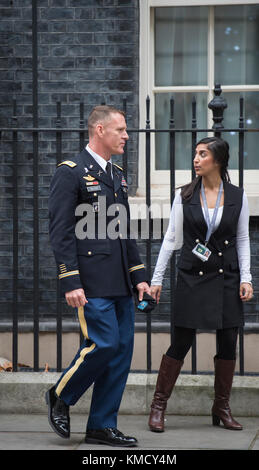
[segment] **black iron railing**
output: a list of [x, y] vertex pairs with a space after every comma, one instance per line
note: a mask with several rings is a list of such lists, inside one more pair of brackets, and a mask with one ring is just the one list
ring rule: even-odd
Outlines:
[[[12, 351], [13, 370], [17, 371], [18, 360], [19, 286], [19, 246], [18, 175], [20, 136], [30, 135], [33, 147], [33, 248], [33, 297], [32, 301], [34, 346], [33, 351], [33, 371], [39, 371], [39, 346], [40, 304], [39, 287], [40, 279], [39, 268], [40, 264], [39, 245], [39, 153], [40, 135], [44, 132], [44, 139], [49, 134], [55, 133], [56, 151], [56, 164], [62, 160], [62, 139], [65, 133], [78, 134], [79, 151], [84, 147], [88, 135], [85, 127], [84, 104], [80, 102], [79, 109], [79, 128], [61, 128], [62, 107], [59, 101], [57, 105], [56, 128], [42, 128], [38, 127], [37, 111], [33, 117], [33, 128], [17, 127], [16, 101], [14, 99], [13, 112], [13, 127], [0, 129], [2, 140], [8, 135], [9, 141], [11, 134], [13, 178], [12, 198], [13, 210], [12, 220], [13, 226], [12, 246], [13, 264], [12, 269], [13, 275], [12, 282], [12, 330], [13, 344]], [[152, 193], [150, 172], [151, 150], [151, 133], [168, 133], [170, 142], [170, 185], [171, 205], [174, 199], [175, 181], [176, 134], [181, 133], [191, 134], [192, 145], [190, 158], [190, 162], [192, 162], [198, 132], [213, 133], [219, 137], [222, 133], [236, 132], [239, 136], [239, 185], [243, 187], [244, 159], [244, 137], [246, 132], [259, 132], [259, 129], [244, 129], [244, 118], [243, 114], [244, 102], [240, 97], [240, 109], [239, 124], [237, 128], [227, 129], [223, 127], [223, 114], [226, 104], [221, 95], [220, 85], [215, 86], [215, 97], [208, 105], [212, 111], [214, 123], [212, 129], [202, 129], [197, 127], [196, 110], [196, 102], [193, 98], [192, 107], [192, 124], [190, 129], [175, 128], [174, 119], [174, 98], [170, 99], [170, 120], [166, 129], [155, 129], [150, 127], [150, 101], [148, 96], [146, 100], [146, 127], [142, 129], [128, 129], [129, 134], [135, 136], [141, 133], [145, 134], [146, 192], [146, 206], [150, 207], [152, 199]], [[56, 367], [59, 372], [62, 368], [62, 310], [58, 282], [56, 288], [56, 319], [57, 353]], [[170, 260], [170, 312], [171, 338], [173, 329], [174, 313], [174, 293], [176, 278], [176, 270], [175, 253]], [[147, 315], [146, 319], [147, 353], [146, 371], [151, 372], [152, 356], [152, 316]], [[151, 260], [152, 242], [152, 222], [150, 212], [148, 211], [148, 219], [149, 235], [145, 241], [146, 247], [146, 264], [148, 274], [151, 279], [152, 272]], [[243, 328], [240, 328], [239, 342], [240, 374], [244, 375], [244, 335]], [[192, 347], [192, 373], [197, 374], [197, 368], [196, 339]], [[127, 148], [123, 157], [123, 165], [125, 174], [127, 177]], [[127, 113], [127, 101], [123, 99], [122, 107]], [[194, 175], [193, 166], [191, 175]]]

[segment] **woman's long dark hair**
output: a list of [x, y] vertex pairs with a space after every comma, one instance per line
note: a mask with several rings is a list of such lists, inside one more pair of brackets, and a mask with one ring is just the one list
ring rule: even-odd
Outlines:
[[[229, 174], [227, 169], [228, 165], [229, 157], [229, 144], [224, 140], [220, 138], [216, 137], [207, 137], [202, 139], [196, 144], [196, 149], [199, 144], [206, 144], [208, 149], [212, 152], [213, 157], [216, 162], [220, 165], [221, 177], [223, 181], [230, 182]], [[183, 186], [181, 191], [181, 195], [184, 200], [187, 200], [191, 198], [196, 187], [201, 181], [201, 176], [197, 176], [192, 182], [187, 184]]]

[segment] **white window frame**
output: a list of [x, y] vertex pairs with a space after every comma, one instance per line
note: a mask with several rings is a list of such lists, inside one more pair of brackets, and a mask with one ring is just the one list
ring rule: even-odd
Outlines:
[[[182, 92], [188, 92], [193, 93], [197, 91], [203, 91], [208, 93], [208, 102], [213, 98], [214, 80], [214, 34], [213, 29], [209, 26], [214, 23], [214, 9], [210, 8], [209, 18], [208, 39], [208, 86], [175, 86], [159, 87], [155, 86], [154, 77], [154, 7], [183, 6], [206, 6], [255, 4], [259, 2], [255, 0], [181, 0], [142, 0], [139, 2], [140, 14], [140, 64], [139, 101], [140, 128], [145, 128], [146, 122], [146, 98], [148, 94], [150, 98], [150, 114], [151, 128], [154, 128], [155, 109], [154, 108], [154, 99], [157, 92], [173, 93]], [[157, 201], [164, 202], [170, 200], [170, 173], [166, 170], [155, 170], [155, 156], [154, 133], [151, 133], [151, 197]], [[250, 215], [259, 215], [259, 170], [244, 170], [244, 186], [249, 199], [250, 211]], [[145, 197], [145, 135], [140, 132], [139, 141], [139, 175], [137, 196], [141, 199]], [[259, 84], [248, 86], [244, 85], [222, 86], [222, 92], [234, 92], [259, 91]], [[191, 171], [187, 170], [176, 170], [176, 185], [181, 185], [191, 180]], [[232, 184], [238, 184], [238, 170], [231, 170], [230, 173]], [[208, 110], [208, 128], [212, 127], [212, 113]]]

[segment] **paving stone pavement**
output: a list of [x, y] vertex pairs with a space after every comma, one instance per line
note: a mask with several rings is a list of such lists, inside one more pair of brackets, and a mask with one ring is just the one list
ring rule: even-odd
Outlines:
[[[153, 433], [149, 431], [147, 424], [148, 416], [144, 415], [119, 415], [118, 422], [118, 427], [124, 434], [131, 435], [137, 438], [139, 442], [138, 450], [158, 450], [163, 451], [170, 450], [259, 450], [259, 418], [249, 417], [236, 418], [244, 427], [243, 431], [230, 431], [223, 428], [211, 426], [211, 416], [183, 416], [167, 415], [166, 432], [162, 433]], [[67, 440], [59, 437], [53, 432], [48, 423], [47, 415], [40, 414], [0, 414], [0, 450], [76, 450], [80, 451], [109, 450], [111, 446], [99, 445], [91, 445], [84, 442], [87, 415], [71, 414], [71, 438]], [[120, 449], [114, 447], [113, 450]]]

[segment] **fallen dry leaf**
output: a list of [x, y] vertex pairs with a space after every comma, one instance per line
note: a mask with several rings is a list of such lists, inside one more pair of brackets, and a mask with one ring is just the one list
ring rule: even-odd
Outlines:
[[9, 360], [5, 358], [0, 357], [0, 371], [12, 371], [13, 369], [12, 363]]
[[[8, 359], [1, 357], [0, 358], [0, 372], [12, 372], [13, 370], [13, 366], [12, 362]], [[30, 366], [25, 364], [19, 363], [17, 365], [18, 367], [29, 368], [30, 368]]]

